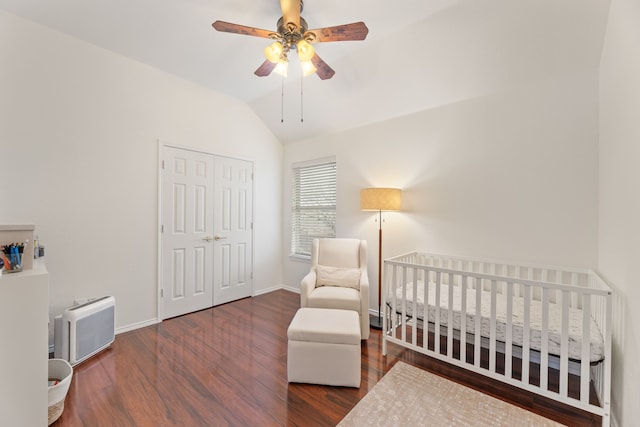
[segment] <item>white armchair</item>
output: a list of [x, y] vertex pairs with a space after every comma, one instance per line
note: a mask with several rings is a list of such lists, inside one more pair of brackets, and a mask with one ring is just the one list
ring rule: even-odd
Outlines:
[[367, 270], [367, 242], [363, 240], [342, 238], [325, 238], [323, 239], [314, 239], [312, 248], [311, 263], [311, 271], [301, 280], [301, 307], [342, 309], [356, 311], [359, 315], [360, 320], [361, 340], [369, 339], [369, 284]]

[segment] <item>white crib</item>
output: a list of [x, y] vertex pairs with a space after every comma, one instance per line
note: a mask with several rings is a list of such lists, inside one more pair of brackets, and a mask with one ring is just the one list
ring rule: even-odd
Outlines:
[[[383, 302], [385, 324], [383, 338], [383, 354], [387, 354], [387, 343], [396, 344], [526, 390], [601, 416], [603, 426], [610, 425], [611, 319], [611, 290], [594, 271], [554, 266], [545, 266], [436, 254], [413, 252], [385, 260]], [[596, 396], [590, 399], [592, 386]]]

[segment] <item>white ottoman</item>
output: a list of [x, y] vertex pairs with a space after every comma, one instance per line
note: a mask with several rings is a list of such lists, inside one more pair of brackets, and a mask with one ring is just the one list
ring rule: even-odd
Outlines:
[[361, 377], [361, 337], [359, 316], [356, 311], [335, 309], [313, 308], [302, 308], [297, 311], [288, 328], [288, 358], [287, 365], [289, 382], [295, 382], [342, 386], [360, 387]]

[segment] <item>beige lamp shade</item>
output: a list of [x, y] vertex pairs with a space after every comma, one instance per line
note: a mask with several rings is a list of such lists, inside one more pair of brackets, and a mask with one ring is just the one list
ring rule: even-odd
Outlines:
[[401, 190], [394, 188], [366, 188], [361, 190], [360, 199], [360, 206], [361, 210], [384, 211], [399, 211], [401, 208]]

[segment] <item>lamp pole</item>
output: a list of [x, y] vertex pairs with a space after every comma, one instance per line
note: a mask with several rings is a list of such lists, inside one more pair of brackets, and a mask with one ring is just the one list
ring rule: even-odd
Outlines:
[[382, 329], [381, 308], [381, 286], [382, 264], [382, 210], [379, 210], [379, 222], [378, 245], [378, 318], [370, 318], [370, 326], [375, 329]]
[[401, 190], [396, 188], [366, 188], [361, 190], [360, 197], [360, 206], [361, 210], [372, 211], [378, 211], [379, 219], [378, 242], [378, 314], [377, 318], [369, 316], [370, 322], [370, 327], [374, 329], [383, 329], [383, 321], [381, 316], [382, 294], [382, 211], [397, 211], [401, 209]]

